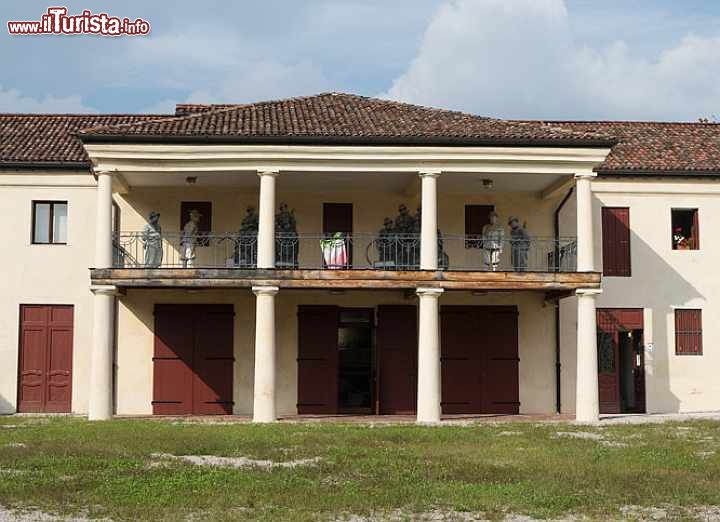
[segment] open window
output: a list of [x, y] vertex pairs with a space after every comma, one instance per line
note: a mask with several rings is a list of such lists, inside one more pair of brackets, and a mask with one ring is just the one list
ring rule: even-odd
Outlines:
[[672, 209], [671, 213], [672, 229], [672, 246], [673, 250], [699, 250], [699, 222], [698, 209]]

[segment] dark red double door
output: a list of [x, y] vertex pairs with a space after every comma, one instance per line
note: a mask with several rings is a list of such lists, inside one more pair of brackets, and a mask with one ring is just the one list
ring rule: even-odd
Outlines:
[[232, 413], [233, 399], [233, 334], [234, 314], [232, 305], [182, 305], [168, 304], [155, 306], [155, 335], [153, 365], [153, 413], [161, 415], [207, 415]]
[[60, 305], [23, 305], [20, 309], [20, 347], [18, 393], [18, 412], [47, 412], [58, 413], [71, 412], [72, 384], [73, 329], [73, 306]]
[[515, 306], [442, 306], [441, 314], [442, 412], [448, 414], [474, 414], [479, 413], [502, 414], [519, 414], [518, 347], [517, 326], [518, 311]]
[[[519, 408], [518, 386], [517, 311], [515, 307], [482, 307], [450, 306], [442, 308], [441, 327], [442, 355], [442, 400], [444, 413], [517, 413]], [[414, 414], [416, 410], [417, 392], [417, 307], [388, 305], [377, 307], [377, 325], [375, 332], [374, 406], [371, 412], [382, 414]], [[298, 414], [335, 414], [341, 412], [338, 403], [338, 329], [340, 308], [335, 306], [300, 306], [298, 312]]]

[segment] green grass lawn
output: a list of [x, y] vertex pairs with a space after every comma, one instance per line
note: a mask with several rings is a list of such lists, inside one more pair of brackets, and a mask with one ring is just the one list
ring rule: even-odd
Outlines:
[[[662, 507], [675, 516], [691, 517], [683, 507], [720, 506], [720, 423], [702, 421], [653, 425], [592, 428], [563, 424], [512, 423], [492, 425], [421, 427], [412, 425], [376, 426], [337, 424], [218, 425], [154, 420], [119, 420], [95, 423], [73, 418], [0, 417], [0, 505], [6, 508], [32, 508], [55, 514], [107, 517], [117, 520], [177, 520], [187, 517], [232, 520], [313, 520], [360, 516], [413, 518], [419, 513], [473, 512], [497, 520], [509, 513], [530, 515], [538, 518], [585, 515], [597, 519], [622, 517], [624, 506]], [[286, 462], [298, 459], [319, 459], [291, 467], [207, 467], [156, 454], [183, 455], [212, 455]]]

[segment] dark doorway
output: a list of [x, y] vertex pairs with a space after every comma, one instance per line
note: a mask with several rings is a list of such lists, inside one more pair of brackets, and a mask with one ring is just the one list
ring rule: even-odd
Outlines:
[[153, 413], [160, 415], [198, 415], [231, 414], [233, 403], [233, 333], [234, 313], [232, 305], [172, 305], [155, 305], [155, 341], [153, 363]]
[[368, 414], [372, 412], [374, 380], [373, 363], [373, 309], [364, 309], [342, 308], [339, 314], [337, 345], [338, 355], [338, 409], [340, 413], [355, 413]]
[[18, 412], [71, 413], [72, 385], [73, 331], [73, 306], [55, 305], [20, 305], [20, 330], [18, 396]]
[[445, 414], [476, 414], [480, 413], [519, 414], [518, 349], [517, 324], [518, 311], [515, 306], [442, 306], [441, 313], [442, 410]]
[[343, 263], [342, 268], [352, 268], [352, 259], [353, 207], [351, 203], [323, 203], [323, 236], [327, 238], [333, 237], [338, 233], [345, 239], [345, 247], [347, 254], [347, 258]]
[[646, 408], [645, 393], [643, 323], [643, 309], [597, 309], [598, 343], [598, 380], [600, 413], [606, 414], [615, 413], [644, 413]]

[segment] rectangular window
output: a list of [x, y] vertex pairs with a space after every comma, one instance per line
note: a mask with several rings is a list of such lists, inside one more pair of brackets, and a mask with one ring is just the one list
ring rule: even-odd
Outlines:
[[66, 244], [67, 240], [67, 218], [68, 206], [66, 201], [34, 201], [32, 217], [33, 222], [32, 239], [32, 244]]
[[631, 276], [630, 230], [629, 225], [629, 207], [602, 207], [602, 246], [603, 276], [627, 277]]
[[697, 250], [700, 248], [699, 237], [699, 224], [698, 209], [671, 209], [672, 232], [672, 246], [673, 250]]
[[465, 233], [466, 239], [465, 244], [465, 248], [482, 248], [482, 243], [481, 239], [483, 227], [490, 223], [490, 215], [494, 210], [494, 205], [465, 205]]
[[675, 342], [677, 355], [702, 355], [703, 351], [702, 336], [702, 323], [701, 310], [697, 309], [675, 309]]

